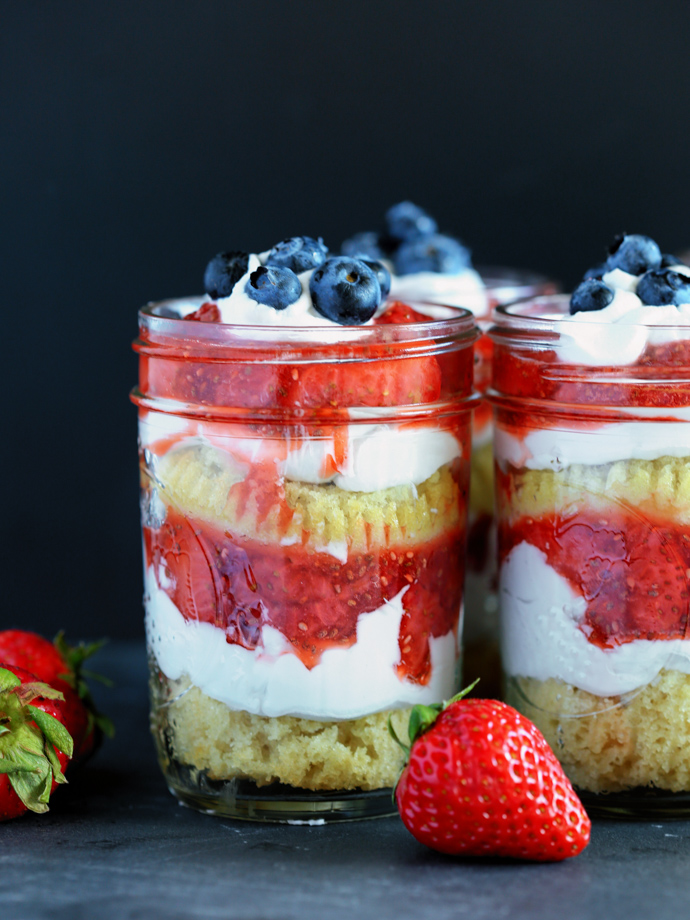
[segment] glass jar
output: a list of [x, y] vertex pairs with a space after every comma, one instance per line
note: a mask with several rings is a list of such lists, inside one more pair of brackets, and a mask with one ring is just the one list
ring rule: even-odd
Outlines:
[[502, 657], [508, 701], [535, 722], [543, 732], [587, 806], [593, 813], [658, 816], [690, 812], [690, 642], [687, 634], [690, 557], [690, 327], [599, 323], [595, 312], [569, 318], [567, 297], [546, 298], [498, 309], [490, 335], [494, 344], [493, 387], [489, 394], [494, 410]]
[[[480, 678], [476, 693], [484, 697], [500, 696], [500, 659], [498, 637], [498, 617], [496, 535], [494, 511], [493, 434], [491, 405], [483, 399], [474, 412], [470, 499], [465, 589], [464, 674], [467, 683]], [[481, 394], [486, 391], [491, 381], [492, 343], [487, 333], [495, 307], [521, 299], [556, 293], [560, 286], [544, 276], [531, 272], [508, 268], [484, 266], [478, 269], [486, 289], [486, 310], [475, 315], [482, 334], [475, 346], [475, 387]]]
[[249, 327], [179, 319], [174, 301], [140, 310], [140, 382], [133, 394], [139, 417], [146, 612], [153, 728], [161, 766], [171, 791], [184, 803], [215, 814], [257, 820], [322, 822], [394, 813], [391, 791], [401, 767], [401, 755], [388, 730], [388, 718], [401, 734], [411, 705], [447, 699], [459, 686], [459, 654], [471, 434], [473, 345], [477, 334], [471, 313], [448, 309], [445, 319], [428, 322], [325, 328]]

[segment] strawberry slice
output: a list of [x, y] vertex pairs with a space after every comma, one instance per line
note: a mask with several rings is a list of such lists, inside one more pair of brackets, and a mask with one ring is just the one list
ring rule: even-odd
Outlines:
[[267, 408], [289, 405], [288, 394], [291, 381], [288, 368], [280, 364], [242, 363], [205, 363], [183, 362], [177, 368], [168, 395], [176, 399], [208, 406], [224, 406], [238, 408]]
[[520, 522], [503, 530], [500, 542], [503, 554], [523, 540], [542, 550], [548, 557], [550, 565], [571, 583], [588, 602], [582, 628], [590, 641], [604, 649], [636, 639], [660, 639], [685, 638], [688, 625], [688, 594], [687, 573], [690, 568], [690, 545], [682, 528], [650, 520], [641, 520], [637, 514], [622, 510], [601, 516], [586, 511], [567, 517], [552, 515]]
[[286, 546], [236, 538], [204, 522], [188, 519], [169, 507], [165, 523], [157, 530], [145, 529], [146, 565], [153, 565], [160, 584], [186, 619], [210, 623], [224, 630], [228, 641], [252, 650], [261, 642], [261, 626], [270, 624], [286, 636], [305, 665], [313, 668], [326, 648], [349, 647], [355, 642], [359, 614], [375, 611], [405, 588], [399, 643], [401, 652], [398, 674], [424, 685], [430, 676], [430, 637], [445, 635], [456, 627], [462, 593], [462, 535], [458, 532], [414, 549], [385, 550], [358, 555], [343, 563], [326, 553], [307, 552], [298, 545]]
[[187, 320], [206, 322], [215, 322], [217, 323], [221, 321], [221, 316], [220, 311], [216, 303], [207, 301], [200, 306], [196, 311], [186, 316]]
[[403, 324], [423, 322], [426, 323], [430, 321], [430, 317], [415, 310], [407, 304], [399, 301], [395, 301], [387, 308], [385, 312], [374, 320], [375, 325], [399, 324]]
[[290, 391], [290, 401], [293, 405], [308, 408], [332, 407], [336, 408], [360, 406], [370, 407], [425, 404], [437, 400], [441, 392], [441, 369], [435, 357], [426, 357], [337, 364], [313, 364], [299, 369]]

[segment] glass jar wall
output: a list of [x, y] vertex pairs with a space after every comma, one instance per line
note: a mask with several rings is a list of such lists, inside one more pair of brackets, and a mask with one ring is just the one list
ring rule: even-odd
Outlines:
[[326, 329], [227, 326], [176, 319], [174, 302], [144, 309], [140, 314], [140, 384], [132, 396], [139, 409], [146, 618], [151, 674], [152, 725], [162, 768], [171, 791], [184, 803], [218, 814], [260, 820], [334, 820], [392, 813], [391, 791], [401, 766], [400, 751], [388, 732], [388, 718], [401, 734], [411, 705], [448, 698], [457, 688], [471, 435], [473, 320], [458, 309], [434, 322]]
[[566, 298], [542, 298], [498, 310], [491, 334], [494, 345], [493, 388], [490, 395], [494, 408], [502, 655], [508, 701], [535, 722], [543, 732], [590, 810], [622, 814], [655, 815], [687, 813], [690, 806], [690, 646], [688, 639], [688, 594], [690, 555], [690, 328], [605, 324], [589, 313], [571, 322]]

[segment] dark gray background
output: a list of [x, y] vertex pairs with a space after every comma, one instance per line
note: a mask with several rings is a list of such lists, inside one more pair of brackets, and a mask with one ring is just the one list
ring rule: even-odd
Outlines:
[[690, 247], [688, 211], [688, 10], [686, 2], [443, 2], [408, 0], [331, 2], [120, 0], [116, 3], [24, 0], [0, 3], [0, 78], [2, 233], [4, 439], [2, 582], [6, 625], [26, 625], [52, 634], [62, 625], [73, 635], [139, 636], [141, 627], [135, 411], [126, 398], [137, 372], [129, 344], [136, 332], [136, 308], [149, 299], [199, 292], [205, 262], [221, 248], [263, 249], [290, 234], [322, 235], [332, 247], [354, 230], [376, 227], [388, 205], [406, 196], [431, 209], [442, 227], [470, 243], [477, 261], [537, 268], [571, 284], [621, 229], [655, 235], [665, 251]]

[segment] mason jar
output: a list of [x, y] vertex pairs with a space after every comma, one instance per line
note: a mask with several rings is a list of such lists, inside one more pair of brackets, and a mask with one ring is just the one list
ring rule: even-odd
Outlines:
[[151, 721], [161, 767], [171, 791], [181, 802], [214, 814], [258, 820], [322, 822], [394, 813], [391, 791], [401, 768], [401, 751], [388, 732], [388, 721], [403, 734], [410, 706], [448, 699], [458, 686], [471, 435], [473, 343], [478, 335], [470, 312], [450, 308], [434, 321], [332, 328], [239, 326], [182, 319], [174, 301], [145, 307], [139, 314], [139, 384], [131, 398], [138, 405], [147, 638], [150, 664]]
[[688, 813], [690, 802], [690, 646], [687, 635], [690, 546], [690, 327], [597, 322], [597, 313], [578, 314], [576, 323], [568, 319], [568, 298], [548, 297], [498, 308], [490, 335], [494, 345], [492, 402], [494, 410], [502, 658], [507, 700], [539, 726], [587, 806], [594, 813], [659, 816]]
[[[491, 405], [483, 399], [475, 410], [473, 420], [473, 446], [471, 462], [471, 479], [465, 590], [464, 673], [467, 683], [480, 678], [476, 693], [482, 696], [498, 696], [500, 692], [500, 660], [498, 636], [498, 617], [496, 531], [494, 512], [493, 430]], [[557, 283], [538, 273], [505, 267], [480, 266], [478, 270], [485, 288], [485, 300], [481, 309], [472, 309], [482, 334], [475, 344], [475, 388], [482, 394], [488, 389], [491, 379], [493, 344], [487, 333], [496, 307], [521, 299], [556, 293], [560, 289]]]

